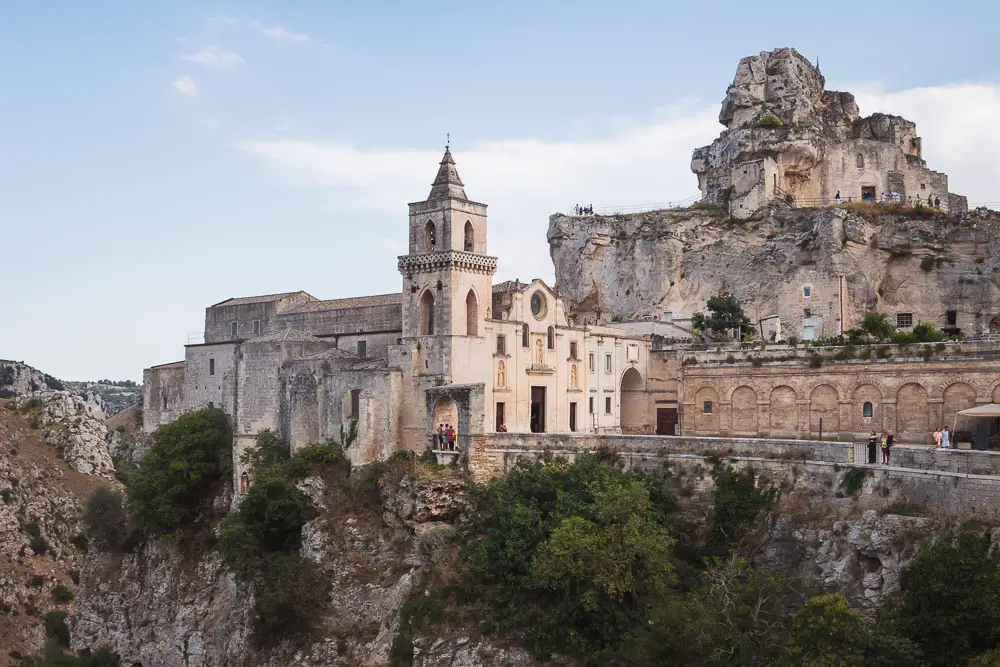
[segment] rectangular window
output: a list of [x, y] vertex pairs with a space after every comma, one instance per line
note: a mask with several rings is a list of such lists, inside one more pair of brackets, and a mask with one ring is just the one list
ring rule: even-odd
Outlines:
[[593, 373], [594, 371], [595, 373], [595, 366], [596, 362], [595, 359], [596, 355], [594, 353], [590, 353], [589, 356], [589, 371]]
[[707, 414], [711, 414], [713, 411], [713, 405], [712, 401], [704, 401], [703, 406], [703, 413]]
[[612, 398], [609, 396], [605, 398], [605, 413], [607, 414], [611, 414], [612, 412]]
[[920, 186], [921, 190], [925, 190], [926, 188], [926, 184], [922, 182]]
[[496, 353], [499, 355], [505, 355], [505, 335], [498, 335], [496, 341]]
[[946, 312], [946, 320], [947, 326], [957, 326], [957, 310], [950, 310]]
[[898, 313], [896, 317], [896, 328], [908, 328], [913, 326], [913, 317], [912, 313]]
[[495, 431], [498, 432], [506, 432], [505, 419], [505, 403], [499, 401], [496, 405], [496, 422]]
[[816, 340], [815, 326], [803, 326], [803, 340]]
[[605, 371], [608, 373], [612, 372], [612, 354], [605, 354]]
[[260, 320], [252, 320], [252, 331], [254, 335], [258, 335], [262, 332], [261, 322]]
[[811, 298], [812, 294], [812, 287], [807, 285], [808, 286], [803, 286], [803, 297], [806, 298]]
[[671, 311], [667, 311], [662, 319], [666, 322], [672, 322], [673, 318], [673, 314]]
[[238, 335], [238, 321], [235, 321], [231, 322], [231, 336], [235, 339]]
[[348, 419], [358, 420], [360, 411], [360, 397], [361, 389], [352, 389], [350, 393], [350, 412]]
[[571, 432], [577, 432], [577, 402], [570, 402], [569, 409], [570, 407], [569, 416], [569, 427]]
[[808, 318], [812, 317], [811, 309], [808, 309], [808, 308], [803, 310], [803, 317]]
[[357, 356], [363, 358], [367, 358], [367, 342], [364, 340], [358, 340], [357, 343]]
[[588, 405], [590, 415], [594, 413], [594, 405], [595, 401], [594, 397], [590, 397]]
[[210, 357], [209, 362], [209, 375], [214, 377], [215, 373], [215, 359]]
[[575, 360], [577, 357], [577, 341], [570, 341], [570, 358]]

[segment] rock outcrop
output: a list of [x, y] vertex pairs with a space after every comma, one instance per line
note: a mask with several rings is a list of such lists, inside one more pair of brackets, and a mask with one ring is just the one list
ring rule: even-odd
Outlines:
[[928, 321], [939, 327], [953, 326], [968, 334], [1000, 328], [1000, 323], [1000, 284], [1000, 214], [981, 209], [958, 216], [872, 213], [846, 207], [806, 210], [774, 206], [747, 221], [735, 221], [716, 209], [700, 207], [607, 217], [582, 218], [559, 215], [550, 216], [548, 239], [556, 273], [557, 289], [579, 321], [660, 320], [669, 312], [677, 323], [704, 309], [707, 298], [725, 293], [736, 294], [753, 323], [778, 314], [784, 336], [801, 336], [802, 324], [811, 317], [817, 336], [839, 334], [842, 316], [845, 329], [855, 325], [862, 312], [869, 310], [912, 313], [913, 322]]
[[697, 174], [704, 201], [723, 206], [734, 217], [747, 218], [770, 201], [786, 199], [801, 206], [833, 202], [838, 192], [843, 200], [881, 199], [883, 193], [896, 193], [904, 202], [943, 199], [942, 209], [962, 212], [968, 207], [963, 197], [949, 194], [947, 176], [927, 169], [915, 124], [901, 117], [880, 113], [862, 119], [853, 94], [826, 90], [820, 70], [792, 48], [781, 48], [741, 59], [718, 118], [726, 128], [712, 144], [694, 151], [690, 168]]

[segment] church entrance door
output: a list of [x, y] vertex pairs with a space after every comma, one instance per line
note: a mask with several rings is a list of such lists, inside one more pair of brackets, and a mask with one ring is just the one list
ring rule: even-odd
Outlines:
[[876, 186], [862, 186], [862, 201], [874, 202], [876, 195]]
[[657, 414], [656, 435], [676, 435], [676, 425], [678, 421], [678, 412], [676, 408], [657, 408]]
[[542, 386], [531, 386], [531, 399], [530, 430], [534, 433], [541, 433], [545, 432], [545, 408], [546, 388]]

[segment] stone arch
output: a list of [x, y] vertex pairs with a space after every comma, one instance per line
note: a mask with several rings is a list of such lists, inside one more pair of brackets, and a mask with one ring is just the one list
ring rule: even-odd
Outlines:
[[428, 220], [425, 225], [424, 230], [424, 251], [432, 251], [436, 249], [437, 241], [437, 232], [435, 224], [432, 220]]
[[990, 399], [992, 403], [1000, 403], [1000, 380], [996, 380], [993, 384], [990, 389]]
[[464, 227], [464, 250], [468, 252], [474, 252], [475, 244], [473, 223], [467, 220]]
[[771, 431], [793, 432], [797, 430], [797, 395], [794, 389], [787, 385], [781, 385], [773, 388], [770, 394], [769, 425]]
[[694, 429], [701, 433], [717, 433], [719, 429], [719, 394], [713, 387], [702, 387], [695, 393], [695, 403], [693, 407], [693, 414]]
[[810, 403], [810, 433], [820, 433], [820, 424], [822, 421], [822, 433], [827, 434], [834, 434], [840, 432], [840, 415], [839, 394], [834, 386], [827, 384], [821, 384], [814, 387], [809, 395]]
[[628, 368], [622, 376], [620, 384], [621, 394], [621, 427], [624, 432], [640, 432], [646, 424], [645, 409], [646, 395], [644, 389], [644, 381], [639, 371], [634, 368]]
[[896, 417], [896, 432], [901, 433], [908, 433], [925, 435], [933, 429], [930, 423], [930, 412], [928, 402], [928, 392], [923, 386], [917, 383], [910, 382], [902, 385], [897, 392]]
[[750, 386], [742, 385], [735, 389], [731, 395], [732, 427], [732, 432], [743, 434], [756, 434], [758, 430], [757, 423], [757, 394]]
[[[948, 389], [955, 384], [965, 384], [972, 388], [977, 396], [980, 383], [974, 379], [964, 375], [951, 376], [952, 377], [946, 381], [939, 384], [937, 387], [938, 392], [937, 397], [939, 398], [943, 398]], [[932, 391], [932, 396], [934, 395]]]
[[[880, 387], [870, 383], [856, 384], [851, 393], [852, 431], [856, 433], [866, 433], [872, 430], [880, 433], [883, 428], [883, 395]], [[866, 416], [865, 410], [865, 403], [871, 403], [871, 416]]]
[[479, 312], [478, 299], [473, 289], [470, 289], [466, 298], [466, 336], [478, 336], [479, 325], [478, 327], [479, 318], [478, 314]]
[[866, 385], [870, 385], [876, 388], [879, 393], [880, 400], [886, 393], [886, 388], [881, 381], [873, 376], [859, 376], [849, 385], [844, 393], [845, 398], [850, 398], [859, 387]]
[[434, 335], [435, 307], [434, 296], [430, 289], [424, 291], [420, 298], [418, 311], [419, 331], [421, 335]]
[[[956, 415], [959, 411], [976, 406], [976, 389], [968, 382], [957, 381], [949, 384], [943, 392], [942, 420], [949, 429], [955, 428]], [[966, 430], [964, 426], [961, 430]]]

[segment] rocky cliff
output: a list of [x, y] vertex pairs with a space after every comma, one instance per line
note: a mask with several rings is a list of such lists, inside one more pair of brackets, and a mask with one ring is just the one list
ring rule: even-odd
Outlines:
[[853, 325], [863, 311], [910, 312], [918, 320], [946, 326], [946, 311], [954, 309], [958, 327], [967, 333], [1000, 327], [1000, 283], [1000, 214], [982, 209], [954, 216], [887, 207], [842, 207], [812, 210], [775, 205], [742, 222], [708, 206], [605, 217], [550, 216], [548, 236], [558, 290], [579, 321], [660, 319], [669, 311], [676, 321], [704, 309], [707, 298], [724, 293], [736, 294], [752, 321], [778, 314], [794, 324], [803, 317], [802, 285], [829, 282], [831, 288], [814, 296], [812, 308], [839, 314], [839, 277], [846, 282], [844, 302], [845, 329]]

